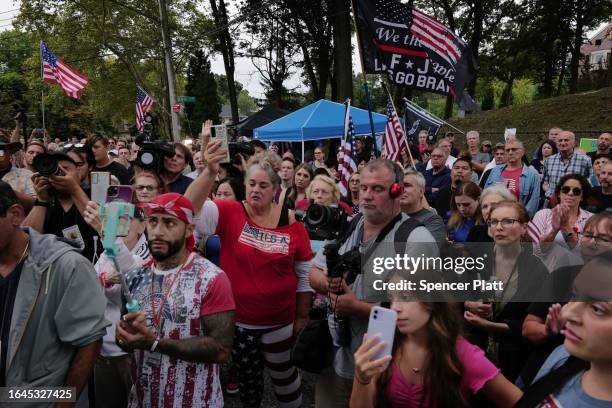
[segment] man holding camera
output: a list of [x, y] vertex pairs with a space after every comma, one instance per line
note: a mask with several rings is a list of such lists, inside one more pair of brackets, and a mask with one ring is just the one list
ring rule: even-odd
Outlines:
[[94, 257], [100, 253], [103, 245], [98, 243], [99, 238], [95, 230], [89, 226], [83, 217], [86, 206], [89, 200], [87, 192], [80, 187], [80, 181], [76, 162], [68, 155], [61, 152], [49, 152], [46, 159], [57, 161], [57, 171], [51, 175], [34, 175], [33, 181], [37, 196], [33, 207], [24, 222], [24, 226], [28, 226], [41, 233], [51, 234], [76, 241], [82, 250], [82, 255], [94, 263]]
[[[356, 222], [352, 222], [344, 242], [339, 246], [338, 253], [341, 257], [358, 251], [365, 259], [368, 266], [375, 249], [378, 257], [383, 250], [386, 256], [394, 256], [397, 249], [411, 256], [437, 256], [438, 250], [434, 238], [425, 227], [401, 212], [400, 199], [402, 192], [403, 170], [399, 165], [388, 160], [377, 159], [369, 162], [361, 172], [361, 183], [359, 201], [362, 216]], [[333, 307], [333, 314], [329, 317], [330, 329], [334, 343], [332, 367], [324, 370], [319, 377], [316, 386], [316, 407], [347, 406], [350, 398], [354, 368], [354, 353], [361, 343], [367, 328], [370, 310], [376, 303], [371, 302], [373, 295], [371, 279], [386, 279], [386, 273], [376, 275], [368, 268], [355, 271], [327, 271], [326, 255], [320, 250], [314, 259], [310, 273], [310, 284], [318, 293], [329, 294], [329, 302]], [[342, 318], [342, 324], [332, 315]], [[343, 330], [338, 328], [349, 325]], [[377, 293], [379, 299], [382, 293]]]
[[164, 164], [161, 176], [166, 184], [168, 192], [172, 192], [180, 194], [184, 194], [187, 189], [193, 180], [193, 179], [183, 174], [183, 173], [188, 163], [192, 162], [192, 155], [190, 149], [177, 141], [174, 145], [175, 154], [172, 158], [164, 157]]

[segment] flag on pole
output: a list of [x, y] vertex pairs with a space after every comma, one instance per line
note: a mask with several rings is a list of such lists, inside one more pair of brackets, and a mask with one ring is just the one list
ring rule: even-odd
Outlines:
[[339, 162], [340, 186], [339, 184], [340, 193], [344, 196], [348, 195], [349, 180], [351, 176], [357, 169], [357, 165], [355, 161], [355, 145], [354, 141], [355, 135], [355, 131], [350, 110], [350, 99], [346, 99], [345, 105], [344, 136], [341, 143], [341, 152]]
[[436, 136], [444, 121], [431, 114], [425, 110], [413, 104], [409, 100], [405, 99], [405, 114], [404, 118], [406, 129], [406, 137], [414, 144], [418, 145], [418, 135], [421, 130], [425, 130], [428, 131], [428, 135]]
[[408, 4], [402, 3], [398, 0], [357, 0], [357, 28], [360, 34], [359, 41], [366, 73], [386, 74], [392, 83], [425, 91], [452, 95], [457, 101], [462, 97], [464, 88], [473, 78], [478, 67], [468, 44], [442, 23], [427, 15]]
[[400, 123], [398, 115], [390, 98], [388, 100], [386, 115], [387, 113], [387, 121], [385, 133], [384, 144], [385, 157], [392, 161], [397, 161], [400, 159], [402, 150], [407, 147], [405, 135]]
[[50, 83], [59, 84], [69, 96], [78, 99], [80, 98], [80, 90], [84, 88], [90, 79], [82, 74], [76, 71], [54, 55], [42, 40], [40, 43], [42, 65], [43, 67], [43, 80]]
[[153, 100], [138, 84], [137, 88], [136, 113], [136, 126], [139, 132], [142, 133], [144, 129], [144, 113], [149, 111], [153, 104]]

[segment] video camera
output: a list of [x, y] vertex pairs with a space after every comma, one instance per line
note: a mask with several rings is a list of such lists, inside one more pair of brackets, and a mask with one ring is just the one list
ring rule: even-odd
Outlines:
[[348, 222], [347, 215], [345, 211], [340, 207], [334, 207], [317, 204], [311, 204], [307, 210], [300, 210], [296, 211], [295, 216], [297, 220], [305, 223], [306, 228], [310, 234], [312, 239], [325, 239], [329, 240], [336, 239], [345, 228]]
[[158, 174], [162, 174], [164, 163], [164, 157], [171, 158], [175, 156], [175, 149], [173, 144], [159, 139], [154, 124], [155, 117], [149, 112], [145, 112], [144, 117], [143, 132], [136, 137], [135, 142], [140, 148], [137, 157], [132, 164], [143, 169], [152, 170]]

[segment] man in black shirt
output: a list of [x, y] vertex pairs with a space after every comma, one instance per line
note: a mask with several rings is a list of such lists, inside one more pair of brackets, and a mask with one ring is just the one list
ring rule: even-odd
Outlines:
[[598, 155], [603, 155], [612, 156], [612, 134], [608, 133], [603, 133], [598, 137], [597, 144], [597, 150], [587, 153], [587, 154], [591, 159], [593, 163]]
[[98, 135], [93, 135], [88, 138], [85, 147], [87, 153], [95, 160], [95, 165], [92, 171], [103, 172], [108, 172], [112, 175], [116, 176], [122, 185], [130, 185], [131, 183], [130, 175], [127, 169], [122, 165], [110, 159], [108, 152], [109, 148], [108, 145], [108, 141], [104, 136]]
[[591, 195], [588, 200], [589, 210], [593, 210], [595, 212], [600, 212], [612, 208], [612, 161], [608, 161], [603, 167], [600, 174], [600, 181], [601, 185], [592, 189]]
[[167, 190], [169, 192], [174, 192], [180, 194], [184, 194], [193, 179], [183, 174], [183, 172], [188, 164], [192, 161], [191, 151], [184, 145], [178, 142], [174, 144], [175, 150], [175, 156], [171, 158], [164, 157], [164, 170], [161, 176], [166, 184]]
[[102, 246], [96, 231], [87, 224], [82, 215], [89, 200], [87, 192], [80, 187], [77, 167], [73, 159], [66, 154], [59, 152], [49, 153], [54, 156], [65, 175], [45, 177], [41, 176], [34, 178], [34, 187], [37, 193], [37, 199], [32, 210], [23, 224], [43, 233], [50, 234], [76, 241], [82, 250], [82, 254], [90, 261], [94, 262], [94, 256], [100, 254]]
[[461, 156], [453, 163], [453, 167], [451, 171], [451, 184], [439, 190], [438, 195], [433, 205], [437, 212], [444, 220], [445, 224], [448, 220], [451, 203], [452, 194], [458, 185], [471, 181], [472, 168], [471, 157], [467, 156]]

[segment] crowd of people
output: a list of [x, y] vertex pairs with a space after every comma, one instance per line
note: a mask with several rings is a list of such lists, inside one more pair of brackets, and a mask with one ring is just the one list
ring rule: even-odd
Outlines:
[[[469, 131], [462, 147], [449, 132], [431, 146], [425, 131], [403, 152], [398, 163], [374, 156], [366, 139], [356, 138], [356, 170], [349, 177], [344, 197], [339, 187], [341, 175], [331, 143], [318, 145], [304, 163], [293, 151], [258, 141], [247, 142], [229, 159], [221, 141], [211, 138], [211, 121], [204, 122], [200, 139], [189, 145], [173, 143], [174, 154], [156, 156], [164, 162], [148, 167], [138, 161], [140, 146], [128, 138], [110, 138], [97, 134], [66, 140], [39, 134], [24, 136], [19, 121], [11, 132], [0, 128], [0, 387], [75, 387], [79, 406], [114, 407], [221, 407], [225, 398], [238, 394], [243, 407], [261, 407], [265, 391], [264, 372], [268, 372], [279, 407], [298, 407], [303, 404], [302, 369], [316, 372], [314, 402], [316, 407], [612, 407], [612, 352], [605, 342], [612, 333], [612, 134], [604, 133], [597, 138], [597, 151], [586, 153], [577, 148], [574, 132], [553, 127], [530, 158], [520, 137], [509, 137], [502, 143], [481, 142], [478, 131]], [[390, 357], [373, 358], [383, 347], [376, 337], [366, 336], [371, 308], [382, 303], [370, 298], [371, 257], [384, 244], [390, 255], [461, 257], [477, 248], [488, 255], [486, 272], [477, 278], [505, 282], [504, 291], [470, 293], [468, 300], [444, 297], [435, 301], [420, 291], [390, 292], [382, 304], [398, 313], [396, 333]], [[131, 187], [135, 209], [126, 235], [115, 240], [116, 253], [104, 249], [105, 204], [92, 201], [93, 175], [108, 174], [110, 185]], [[314, 228], [304, 216], [313, 205], [332, 208], [331, 237]], [[305, 333], [317, 324], [326, 335], [317, 339], [317, 370], [307, 369], [299, 350], [309, 346]], [[476, 277], [422, 268], [412, 275], [439, 283]], [[379, 276], [388, 283], [404, 279], [405, 270], [390, 270]], [[345, 260], [357, 253], [357, 264], [332, 262], [328, 248], [332, 243], [335, 256]], [[58, 165], [53, 172], [40, 172], [40, 156]], [[138, 311], [126, 309], [128, 297], [139, 305]]]

